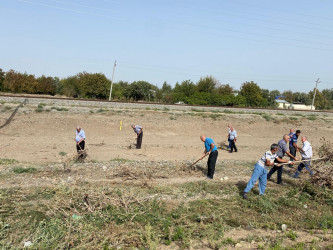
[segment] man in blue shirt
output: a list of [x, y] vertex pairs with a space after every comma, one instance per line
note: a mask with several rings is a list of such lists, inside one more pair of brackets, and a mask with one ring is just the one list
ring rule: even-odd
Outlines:
[[[297, 142], [298, 138], [301, 133], [301, 131], [297, 129], [295, 134], [294, 132], [290, 138], [289, 143], [289, 149], [290, 153], [293, 157], [290, 157], [290, 160], [293, 160], [293, 158], [296, 157], [296, 153], [298, 150]], [[289, 165], [289, 167], [292, 167], [292, 165]]]
[[84, 150], [85, 146], [85, 140], [86, 138], [85, 133], [81, 128], [80, 126], [77, 126], [76, 131], [76, 136], [75, 138], [77, 151], [79, 154], [79, 152]]
[[205, 156], [209, 155], [208, 161], [207, 162], [208, 170], [207, 174], [207, 178], [212, 179], [214, 175], [216, 162], [218, 155], [217, 147], [212, 139], [205, 136], [206, 135], [201, 135], [200, 138], [202, 142], [203, 140], [205, 147], [205, 149], [200, 159], [201, 161]]

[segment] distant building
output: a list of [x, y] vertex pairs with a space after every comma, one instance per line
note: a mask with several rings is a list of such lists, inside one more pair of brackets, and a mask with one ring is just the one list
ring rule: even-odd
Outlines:
[[[281, 109], [287, 109], [304, 110], [311, 110], [311, 105], [306, 105], [302, 103], [290, 103], [284, 100], [278, 100], [280, 99], [276, 100], [275, 100], [278, 105], [277, 107]], [[313, 108], [315, 111], [315, 106]]]

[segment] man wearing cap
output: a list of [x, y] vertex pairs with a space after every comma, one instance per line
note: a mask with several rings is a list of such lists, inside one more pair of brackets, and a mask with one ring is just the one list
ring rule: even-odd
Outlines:
[[273, 166], [275, 161], [280, 162], [289, 162], [286, 160], [284, 160], [279, 157], [277, 153], [279, 150], [279, 145], [277, 144], [272, 144], [270, 150], [264, 153], [264, 154], [255, 165], [254, 168], [252, 175], [243, 193], [243, 198], [245, 199], [249, 198], [247, 196], [248, 193], [252, 188], [255, 184], [258, 179], [259, 179], [259, 195], [264, 195], [265, 190], [267, 182], [267, 172], [268, 166]]
[[299, 178], [299, 175], [304, 167], [305, 167], [306, 170], [309, 171], [311, 177], [313, 175], [313, 171], [310, 168], [311, 164], [312, 152], [312, 147], [306, 136], [303, 136], [301, 139], [303, 143], [303, 147], [299, 149], [302, 157], [302, 162], [298, 166], [297, 170], [293, 176], [295, 178]]
[[76, 148], [78, 153], [83, 150], [84, 150], [85, 146], [85, 140], [86, 138], [84, 130], [79, 126], [77, 126], [76, 131], [76, 135], [75, 139], [76, 143]]
[[143, 131], [143, 127], [138, 125], [131, 125], [131, 126], [133, 130], [136, 134], [137, 141], [136, 148], [136, 149], [140, 149], [142, 144], [143, 133], [142, 129]]
[[207, 176], [208, 179], [213, 179], [213, 175], [214, 176], [216, 162], [218, 155], [217, 147], [212, 139], [205, 136], [206, 135], [201, 135], [200, 138], [202, 142], [204, 142], [205, 149], [200, 159], [201, 161], [205, 156], [209, 155], [207, 162], [208, 169]]
[[[291, 154], [287, 149], [287, 144], [290, 138], [289, 135], [285, 134], [283, 137], [283, 139], [278, 142], [278, 146], [277, 156], [281, 159], [283, 158], [286, 153], [290, 158], [296, 160], [296, 157], [292, 155]], [[267, 176], [267, 178], [269, 181], [272, 175], [275, 171], [278, 171], [277, 176], [277, 184], [285, 185], [282, 183], [282, 179], [283, 165], [279, 166], [276, 165], [272, 167]], [[280, 162], [282, 161], [279, 161], [276, 163]], [[290, 164], [292, 164], [291, 162]]]

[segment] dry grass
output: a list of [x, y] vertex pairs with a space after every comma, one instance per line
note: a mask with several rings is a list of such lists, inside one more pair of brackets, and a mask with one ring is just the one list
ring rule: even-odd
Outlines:
[[321, 140], [321, 144], [322, 144], [319, 149], [319, 156], [326, 159], [317, 162], [315, 163], [313, 168], [314, 168], [316, 174], [313, 176], [312, 181], [317, 185], [321, 186], [325, 186], [331, 189], [333, 189], [333, 143], [322, 138]]

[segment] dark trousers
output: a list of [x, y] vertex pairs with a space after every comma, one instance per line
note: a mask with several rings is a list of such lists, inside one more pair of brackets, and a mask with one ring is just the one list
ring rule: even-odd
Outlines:
[[233, 152], [233, 148], [234, 149], [236, 153], [238, 151], [236, 145], [235, 146], [235, 141], [233, 140], [231, 140], [231, 147], [230, 152]]
[[[296, 154], [296, 148], [292, 147], [289, 147], [290, 152], [291, 156], [292, 154], [295, 158]], [[291, 165], [290, 163], [289, 167], [293, 167], [292, 163]], [[289, 159], [292, 161], [295, 159], [291, 158]]]
[[[267, 179], [271, 179], [270, 178], [275, 171], [279, 171], [277, 173], [277, 182], [278, 184], [282, 183], [282, 179], [283, 165], [279, 166], [281, 167], [275, 166], [273, 166], [269, 172], [267, 176]], [[273, 162], [278, 163], [280, 163], [276, 160]]]
[[136, 148], [139, 149], [141, 148], [142, 142], [143, 133], [142, 130], [140, 134], [138, 134], [137, 139], [137, 141]]
[[85, 146], [85, 141], [84, 140], [80, 142], [79, 145], [77, 143], [76, 146], [77, 152], [81, 151], [79, 150], [84, 150]]
[[208, 169], [208, 171], [207, 176], [212, 179], [213, 179], [214, 174], [215, 170], [215, 167], [218, 155], [218, 151], [216, 150], [210, 153], [207, 163]]

